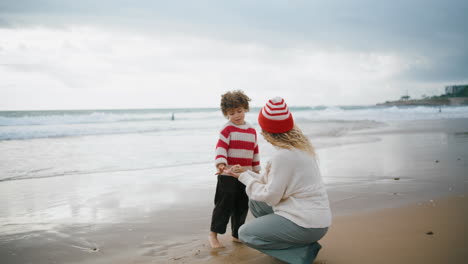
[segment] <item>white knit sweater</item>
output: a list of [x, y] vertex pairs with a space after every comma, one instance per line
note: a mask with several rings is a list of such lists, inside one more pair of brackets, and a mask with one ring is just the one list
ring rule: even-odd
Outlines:
[[257, 174], [251, 171], [246, 171], [239, 176], [239, 180], [246, 185], [246, 191], [250, 199], [265, 202], [272, 207], [275, 213], [284, 217], [305, 228], [318, 228], [329, 227], [331, 224], [331, 212], [327, 193], [325, 189], [316, 159], [303, 151], [297, 150], [278, 149], [278, 150], [267, 164], [265, 171], [261, 174]]

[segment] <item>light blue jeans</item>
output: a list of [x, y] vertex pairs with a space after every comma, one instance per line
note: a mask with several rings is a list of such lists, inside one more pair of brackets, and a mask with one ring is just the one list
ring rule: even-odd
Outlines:
[[317, 241], [321, 239], [326, 233], [329, 228], [304, 228], [285, 218], [274, 213], [271, 207], [266, 204], [267, 203], [250, 200], [249, 205], [251, 213], [257, 218], [241, 226], [239, 230], [239, 239], [245, 244], [266, 254], [291, 264], [311, 264], [316, 257], [321, 247]]

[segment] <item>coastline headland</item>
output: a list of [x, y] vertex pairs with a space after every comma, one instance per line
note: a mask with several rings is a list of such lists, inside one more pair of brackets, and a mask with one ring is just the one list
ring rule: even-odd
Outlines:
[[448, 105], [452, 106], [461, 105], [468, 105], [468, 97], [453, 97], [451, 98], [437, 98], [423, 99], [403, 100], [391, 101], [387, 101], [383, 103], [378, 103], [375, 105], [380, 106], [419, 106], [417, 105], [424, 106], [439, 106]]

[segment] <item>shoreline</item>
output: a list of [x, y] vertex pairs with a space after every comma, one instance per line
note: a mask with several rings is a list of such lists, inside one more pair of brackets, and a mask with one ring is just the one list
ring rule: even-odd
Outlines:
[[[464, 264], [468, 256], [466, 249], [468, 245], [468, 232], [464, 226], [468, 217], [468, 193], [444, 197], [394, 208], [386, 208], [347, 215], [335, 216], [328, 233], [320, 242], [323, 247], [314, 263], [319, 264], [350, 263], [348, 264], [399, 263], [426, 264], [445, 263]], [[22, 258], [18, 259], [16, 255], [7, 256], [3, 253], [9, 249], [2, 245], [2, 259], [9, 263], [27, 263], [32, 259], [36, 259], [35, 263], [70, 263], [90, 264], [113, 263], [122, 264], [175, 263], [220, 264], [224, 263], [259, 264], [277, 264], [284, 263], [241, 244], [231, 242], [229, 232], [220, 236], [220, 240], [227, 247], [220, 249], [211, 249], [207, 240], [208, 228], [198, 230], [173, 237], [156, 235], [164, 232], [155, 225], [128, 223], [113, 225], [107, 225], [103, 228], [87, 226], [69, 226], [59, 232], [70, 236], [60, 238], [52, 233], [45, 236], [49, 241], [61, 242], [57, 244], [46, 242], [38, 250], [27, 250], [28, 243], [23, 242], [24, 251], [20, 253]], [[194, 226], [199, 226], [201, 221], [189, 221]], [[175, 223], [165, 225], [170, 228], [180, 223], [180, 220]], [[95, 229], [94, 235], [89, 236], [91, 229]], [[173, 217], [181, 214], [173, 211]], [[79, 235], [88, 234], [86, 238]], [[248, 221], [253, 217], [249, 214]], [[167, 218], [159, 220], [165, 222]]]
[[[230, 232], [220, 237], [226, 248], [221, 250], [210, 250], [207, 238], [216, 182], [210, 175], [197, 179], [172, 167], [152, 170], [86, 174], [73, 177], [60, 177], [4, 182], [0, 183], [0, 191], [7, 199], [0, 209], [5, 217], [0, 217], [0, 258], [11, 264], [27, 263], [33, 260], [37, 263], [74, 263], [78, 264], [123, 263], [261, 263], [281, 263], [257, 251], [229, 241]], [[329, 145], [326, 139], [318, 150], [321, 168], [327, 188], [334, 218], [332, 227], [323, 240], [323, 248], [318, 257], [316, 264], [352, 263], [387, 263], [376, 259], [387, 256], [391, 263], [422, 263], [421, 250], [439, 251], [466, 259], [464, 254], [450, 248], [453, 239], [466, 230], [448, 230], [437, 243], [427, 244], [425, 240], [420, 241], [421, 231], [433, 227], [434, 237], [438, 239], [443, 226], [454, 227], [467, 221], [466, 195], [468, 191], [466, 172], [468, 165], [468, 125], [461, 119], [399, 123], [387, 126], [354, 131], [344, 136], [328, 139], [338, 144]], [[189, 167], [194, 172], [212, 171], [212, 164], [194, 164]], [[404, 244], [395, 233], [400, 233], [416, 244]], [[397, 245], [405, 245], [414, 251], [406, 251]], [[467, 247], [466, 240], [458, 241], [461, 246]], [[374, 228], [372, 232], [359, 233], [360, 230], [370, 230]], [[458, 218], [443, 216], [459, 214]], [[374, 140], [355, 140], [370, 137]], [[358, 237], [360, 242], [355, 244], [354, 237]], [[424, 220], [432, 225], [423, 225]], [[250, 212], [247, 221], [252, 218]]]

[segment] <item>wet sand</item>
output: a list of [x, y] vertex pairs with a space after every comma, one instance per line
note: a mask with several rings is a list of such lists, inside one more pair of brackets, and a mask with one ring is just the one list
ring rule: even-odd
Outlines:
[[[372, 263], [419, 263], [423, 264], [450, 263], [466, 263], [468, 256], [467, 245], [468, 232], [466, 228], [466, 222], [468, 218], [468, 197], [464, 195], [458, 195], [398, 208], [391, 208], [363, 214], [342, 216], [336, 218], [328, 234], [321, 242], [323, 248], [314, 263], [318, 264], [347, 263], [353, 264]], [[242, 245], [230, 242], [228, 236], [224, 236], [223, 241], [226, 246], [226, 249], [212, 250], [202, 241], [194, 241], [188, 245], [175, 245], [176, 249], [167, 253], [172, 256], [167, 263], [259, 263], [264, 264], [281, 262]], [[143, 259], [141, 263], [152, 263]]]
[[[222, 249], [212, 249], [208, 247], [206, 222], [209, 218], [205, 216], [195, 219], [186, 219], [187, 213], [196, 214], [196, 210], [184, 211], [177, 209], [171, 212], [164, 212], [173, 219], [159, 218], [154, 220], [154, 225], [130, 223], [100, 226], [69, 226], [62, 229], [35, 237], [31, 233], [27, 239], [10, 245], [2, 244], [2, 263], [169, 263], [251, 263], [270, 264], [282, 262], [240, 244], [231, 242], [229, 234], [221, 236], [221, 240], [226, 247]], [[437, 263], [465, 263], [468, 256], [468, 232], [466, 228], [468, 217], [468, 195], [456, 195], [397, 208], [390, 208], [358, 214], [344, 215], [336, 217], [330, 231], [321, 242], [323, 248], [314, 263], [320, 264], [345, 263], [422, 263], [426, 264]], [[170, 234], [171, 230], [178, 230], [187, 234]], [[165, 226], [157, 226], [162, 222]]]
[[[318, 152], [323, 175], [327, 184], [334, 220], [329, 232], [321, 242], [323, 246], [316, 263], [466, 263], [468, 208], [466, 195], [468, 191], [468, 121], [447, 121], [413, 122], [411, 127], [388, 126], [383, 129], [362, 131], [338, 138], [318, 141]], [[229, 231], [220, 238], [227, 248], [215, 250], [209, 248], [207, 239], [213, 202], [215, 181], [195, 183], [185, 174], [162, 180], [138, 175], [145, 172], [80, 175], [72, 178], [62, 177], [1, 182], [0, 197], [9, 199], [0, 205], [0, 263], [16, 264], [23, 263], [199, 263], [281, 263], [257, 251], [230, 241]], [[194, 164], [189, 171], [207, 171], [212, 165]], [[169, 167], [164, 173], [175, 174]]]

